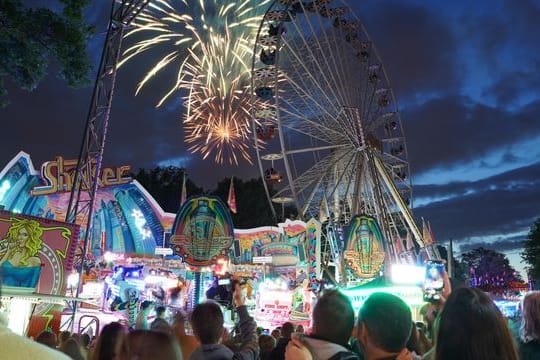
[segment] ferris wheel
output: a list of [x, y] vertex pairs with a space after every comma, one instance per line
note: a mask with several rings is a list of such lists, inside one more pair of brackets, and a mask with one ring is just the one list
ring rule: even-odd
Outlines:
[[363, 25], [343, 0], [318, 0], [310, 1], [276, 0], [270, 7], [262, 20], [254, 49], [252, 68], [252, 96], [251, 109], [258, 162], [270, 203], [295, 208], [302, 219], [317, 218], [322, 222], [345, 224], [357, 213], [376, 217], [391, 251], [397, 254], [404, 238], [410, 236], [419, 246], [423, 246], [422, 237], [411, 215], [412, 201], [411, 179], [405, 137], [395, 98], [381, 60]]

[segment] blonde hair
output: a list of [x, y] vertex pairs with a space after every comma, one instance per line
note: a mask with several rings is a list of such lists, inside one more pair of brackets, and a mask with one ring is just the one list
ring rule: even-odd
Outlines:
[[526, 294], [523, 301], [523, 313], [521, 329], [521, 337], [524, 342], [540, 339], [540, 291], [533, 291]]
[[24, 255], [19, 262], [23, 265], [28, 265], [28, 259], [37, 255], [42, 246], [43, 242], [41, 238], [43, 233], [43, 229], [40, 225], [38, 221], [27, 219], [19, 219], [13, 218], [12, 223], [6, 235], [6, 241], [10, 244], [18, 243], [18, 235], [23, 228], [27, 230], [28, 234], [28, 238], [24, 245], [25, 251]]

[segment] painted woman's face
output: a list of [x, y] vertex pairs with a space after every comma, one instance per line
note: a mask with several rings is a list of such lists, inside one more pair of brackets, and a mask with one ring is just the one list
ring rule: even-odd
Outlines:
[[17, 239], [19, 247], [20, 246], [24, 246], [26, 243], [29, 237], [29, 234], [27, 229], [23, 227], [19, 231]]

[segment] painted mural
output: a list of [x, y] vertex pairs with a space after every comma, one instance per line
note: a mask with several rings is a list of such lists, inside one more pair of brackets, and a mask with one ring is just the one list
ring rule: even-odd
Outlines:
[[[116, 168], [103, 168], [100, 178], [94, 215], [94, 225], [90, 250], [96, 257], [107, 251], [122, 253], [153, 255], [156, 247], [164, 245], [164, 240], [172, 227], [175, 215], [164, 212], [157, 203], [139, 183], [128, 176], [130, 166], [121, 166]], [[76, 164], [76, 160], [67, 160], [60, 157], [42, 164], [40, 172], [36, 170], [28, 154], [20, 151], [5, 167], [0, 173], [0, 206], [9, 211], [60, 221], [64, 221], [68, 204]], [[82, 231], [79, 237], [84, 238]]]
[[[2, 275], [2, 294], [17, 294], [34, 293], [63, 296], [66, 291], [66, 277], [72, 269], [74, 253], [79, 234], [79, 226], [46, 219], [27, 216], [0, 210], [0, 267]], [[30, 325], [34, 332], [38, 332], [49, 327], [58, 327], [59, 323], [51, 324], [53, 318], [59, 317], [57, 306], [43, 303], [35, 309]]]
[[194, 197], [187, 200], [180, 209], [175, 221], [170, 242], [174, 253], [180, 256], [188, 264], [194, 266], [206, 266], [215, 263], [219, 256], [225, 256], [233, 241], [234, 231], [232, 220], [229, 210], [223, 202], [218, 197]]

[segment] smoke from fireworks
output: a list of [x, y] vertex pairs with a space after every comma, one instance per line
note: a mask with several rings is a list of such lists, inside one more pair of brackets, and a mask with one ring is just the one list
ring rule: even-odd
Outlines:
[[125, 37], [143, 38], [125, 51], [121, 64], [132, 58], [156, 49], [168, 51], [147, 73], [137, 86], [136, 94], [155, 76], [172, 67], [176, 67], [176, 81], [166, 92], [156, 106], [160, 106], [180, 89], [187, 111], [183, 118], [185, 138], [191, 152], [200, 152], [204, 158], [213, 157], [216, 162], [236, 164], [243, 158], [251, 163], [251, 157], [249, 151], [252, 141], [250, 125], [249, 103], [250, 99], [249, 89], [252, 49], [258, 27], [265, 9], [270, 0], [258, 1], [249, 0], [229, 1], [198, 1], [180, 0], [171, 5], [173, 0], [153, 0], [136, 20], [135, 27]]

